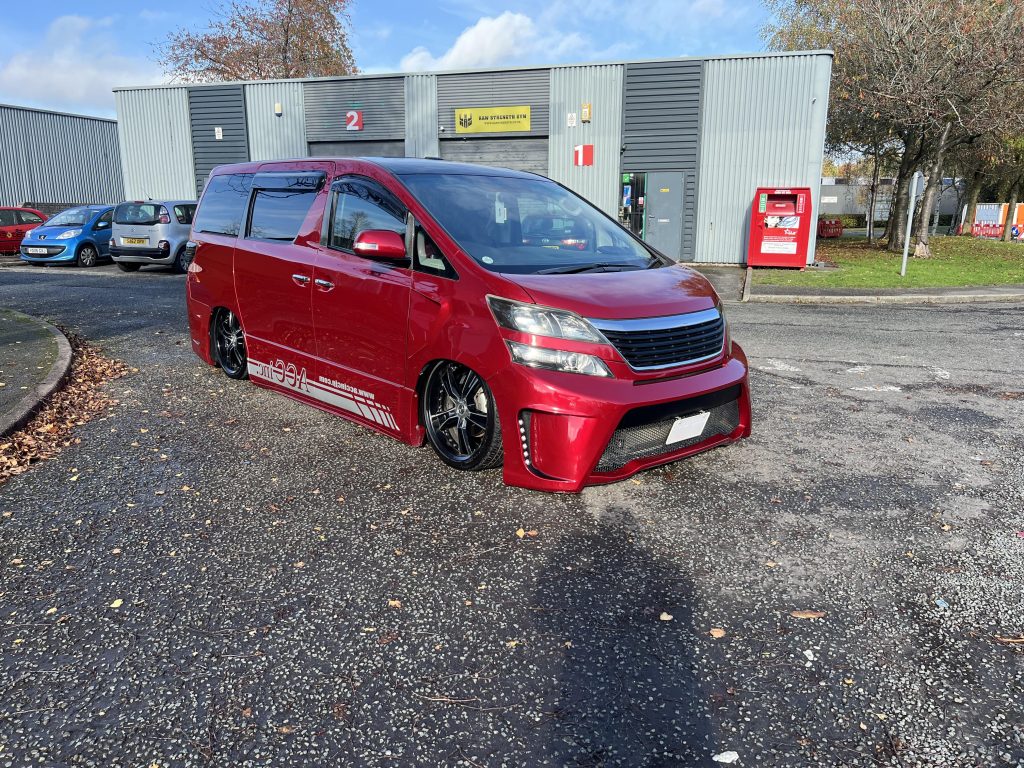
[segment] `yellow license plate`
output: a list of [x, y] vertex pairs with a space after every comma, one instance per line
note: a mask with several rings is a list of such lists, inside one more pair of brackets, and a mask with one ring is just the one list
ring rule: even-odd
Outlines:
[[148, 238], [134, 238], [126, 237], [122, 239], [124, 244], [139, 245], [144, 245], [148, 243]]

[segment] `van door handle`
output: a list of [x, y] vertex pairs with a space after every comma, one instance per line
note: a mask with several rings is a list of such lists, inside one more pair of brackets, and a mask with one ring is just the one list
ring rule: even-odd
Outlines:
[[314, 282], [319, 288], [325, 292], [329, 292], [335, 287], [333, 283], [329, 281], [322, 279], [317, 278]]
[[291, 277], [297, 284], [303, 287], [307, 285], [310, 280], [309, 276], [300, 274], [293, 274]]

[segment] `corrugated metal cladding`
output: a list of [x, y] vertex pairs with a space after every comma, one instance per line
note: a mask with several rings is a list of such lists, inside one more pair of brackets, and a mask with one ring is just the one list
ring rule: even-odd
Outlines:
[[[750, 211], [756, 186], [811, 187], [811, 201], [818, 201], [832, 56], [825, 54], [795, 56], [709, 60], [706, 65], [701, 142], [700, 198], [698, 211], [696, 261], [708, 263], [745, 263]], [[813, 260], [816, 228], [812, 226], [808, 260]]]
[[[305, 110], [302, 84], [298, 82], [247, 83], [244, 87], [250, 159], [255, 161], [297, 158], [305, 156], [307, 148], [305, 134]], [[282, 116], [275, 115], [275, 107], [280, 103]]]
[[191, 87], [188, 93], [195, 175], [196, 197], [200, 194], [212, 169], [223, 164], [249, 161], [246, 108], [242, 85]]
[[[363, 77], [335, 80], [303, 82], [306, 119], [306, 142], [353, 141], [373, 141], [403, 139], [405, 131], [405, 87], [401, 76], [383, 78]], [[363, 131], [346, 130], [346, 113], [351, 109], [363, 110]]]
[[422, 158], [439, 156], [438, 127], [437, 84], [435, 75], [413, 75], [405, 76], [405, 156]]
[[549, 129], [549, 96], [550, 78], [548, 69], [536, 69], [442, 75], [437, 76], [437, 99], [438, 125], [443, 126], [445, 138], [455, 135], [455, 108], [531, 105], [531, 128], [529, 132], [492, 133], [479, 135], [483, 137], [509, 136], [546, 136]]
[[694, 255], [697, 196], [697, 170], [701, 96], [702, 60], [680, 60], [674, 61], [631, 63], [626, 65], [623, 112], [623, 151], [621, 161], [622, 172], [684, 171], [681, 260], [690, 261]]
[[[548, 146], [548, 176], [574, 190], [611, 216], [618, 217], [619, 194], [620, 151], [622, 140], [623, 65], [595, 65], [552, 68], [550, 75], [550, 132]], [[582, 144], [592, 144], [594, 148], [594, 162], [592, 166], [575, 166], [573, 160], [573, 148]], [[581, 106], [585, 103], [593, 105], [590, 123], [580, 123]], [[576, 127], [569, 127], [569, 114], [575, 115]]]
[[441, 157], [451, 161], [495, 166], [547, 175], [548, 149], [546, 138], [503, 138], [499, 139], [487, 138], [445, 140], [440, 143]]
[[0, 107], [0, 205], [19, 205], [26, 202], [79, 204], [121, 202], [124, 193], [116, 123], [111, 120], [83, 117], [53, 112], [5, 106]]
[[187, 199], [193, 197], [196, 191], [192, 150], [187, 87], [158, 87], [149, 89], [114, 91], [118, 120], [117, 127], [124, 174], [124, 193], [127, 199]]

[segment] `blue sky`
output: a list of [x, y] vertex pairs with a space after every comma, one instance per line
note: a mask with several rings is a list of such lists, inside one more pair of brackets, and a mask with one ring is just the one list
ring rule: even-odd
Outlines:
[[[758, 0], [644, 0], [643, 4], [622, 0], [525, 0], [511, 3], [486, 0], [442, 0], [433, 4], [414, 0], [352, 0], [352, 42], [359, 67], [366, 72], [421, 70], [755, 52], [764, 48], [758, 33], [767, 15]], [[211, 0], [188, 0], [150, 5], [109, 0], [90, 3], [50, 0], [44, 3], [14, 3], [5, 9], [0, 34], [0, 102], [109, 116], [114, 114], [112, 87], [167, 82], [152, 56], [151, 45], [179, 25], [202, 30], [216, 3]]]

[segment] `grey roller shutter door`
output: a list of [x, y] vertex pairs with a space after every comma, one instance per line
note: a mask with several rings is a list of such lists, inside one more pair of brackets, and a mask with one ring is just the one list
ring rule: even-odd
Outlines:
[[391, 141], [347, 141], [325, 142], [312, 142], [308, 144], [309, 156], [314, 157], [401, 157], [405, 156], [405, 140], [393, 140]]
[[548, 138], [498, 139], [474, 139], [460, 140], [444, 140], [440, 142], [441, 155], [443, 159], [460, 162], [486, 165], [531, 172], [547, 176], [548, 152]]

